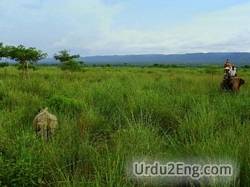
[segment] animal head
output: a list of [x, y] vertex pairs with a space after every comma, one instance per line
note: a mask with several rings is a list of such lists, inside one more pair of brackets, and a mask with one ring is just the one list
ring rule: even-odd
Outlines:
[[40, 110], [40, 112], [45, 112], [46, 111], [47, 112], [48, 111], [48, 107], [44, 107], [46, 108]]

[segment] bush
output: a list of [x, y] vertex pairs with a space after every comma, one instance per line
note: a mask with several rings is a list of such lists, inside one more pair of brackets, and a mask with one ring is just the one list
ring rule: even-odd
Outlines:
[[8, 67], [10, 65], [7, 63], [0, 62], [0, 68]]
[[82, 103], [81, 103], [74, 99], [65, 97], [63, 96], [52, 96], [48, 101], [48, 106], [57, 111], [60, 112], [67, 114], [77, 114], [81, 113], [83, 107]]
[[250, 68], [250, 65], [244, 65], [243, 68]]
[[71, 61], [68, 61], [62, 64], [61, 67], [62, 70], [78, 71], [81, 69], [80, 64], [79, 62], [74, 60], [69, 60]]

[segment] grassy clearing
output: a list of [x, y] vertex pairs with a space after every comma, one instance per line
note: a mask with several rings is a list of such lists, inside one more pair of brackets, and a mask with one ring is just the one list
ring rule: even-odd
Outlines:
[[[238, 73], [247, 81], [239, 94], [222, 93], [217, 89], [222, 77], [221, 69], [214, 69], [212, 74], [209, 68], [105, 68], [87, 68], [81, 72], [64, 72], [56, 68], [42, 68], [30, 72], [30, 79], [26, 80], [21, 79], [18, 71], [12, 67], [0, 68], [0, 185], [15, 186], [130, 186], [137, 185], [126, 177], [125, 169], [127, 162], [136, 157], [148, 157], [169, 159], [199, 157], [209, 160], [228, 159], [237, 163], [240, 168], [240, 174], [230, 185], [235, 186], [247, 186], [250, 182], [250, 135], [250, 88], [248, 83], [250, 79], [250, 72], [243, 69]], [[48, 105], [50, 111], [58, 116], [60, 126], [52, 142], [45, 143], [36, 138], [32, 126], [32, 121], [39, 109]]]

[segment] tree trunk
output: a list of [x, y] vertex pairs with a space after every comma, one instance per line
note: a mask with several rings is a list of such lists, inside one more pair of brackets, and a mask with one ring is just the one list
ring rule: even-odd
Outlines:
[[27, 79], [28, 77], [28, 65], [29, 65], [27, 61], [25, 63], [25, 75]]
[[21, 61], [20, 63], [22, 67], [22, 70], [23, 78], [27, 78], [28, 76], [28, 62], [26, 61]]

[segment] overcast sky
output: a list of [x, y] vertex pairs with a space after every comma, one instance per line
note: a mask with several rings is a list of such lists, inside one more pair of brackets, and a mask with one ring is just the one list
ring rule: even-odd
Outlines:
[[52, 55], [57, 51], [63, 49], [68, 49], [72, 52], [78, 53], [83, 56], [96, 55], [125, 54], [144, 54], [161, 53], [165, 54], [178, 53], [205, 52], [228, 52], [235, 51], [250, 52], [250, 1], [242, 0], [0, 0], [0, 41], [6, 44], [22, 44], [41, 49]]

